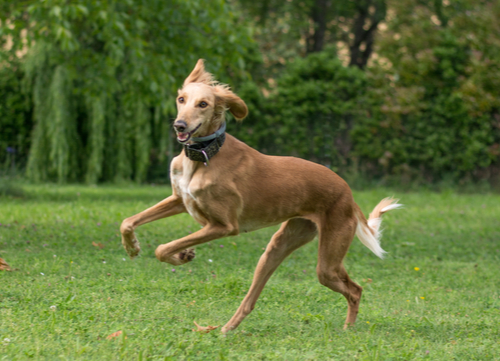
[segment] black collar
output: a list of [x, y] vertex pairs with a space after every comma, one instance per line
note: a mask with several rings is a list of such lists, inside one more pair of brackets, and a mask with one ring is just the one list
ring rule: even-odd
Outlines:
[[193, 144], [184, 144], [183, 147], [186, 155], [190, 160], [195, 161], [203, 162], [207, 167], [209, 164], [209, 160], [217, 154], [224, 143], [225, 139], [225, 135], [226, 123], [224, 122], [221, 127], [215, 133], [205, 137], [198, 137], [192, 138]]

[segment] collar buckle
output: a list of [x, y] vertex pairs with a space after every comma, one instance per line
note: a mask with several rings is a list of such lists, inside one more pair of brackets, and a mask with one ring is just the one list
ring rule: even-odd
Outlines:
[[205, 151], [203, 150], [201, 150], [201, 151], [204, 156], [206, 161], [204, 163], [205, 166], [209, 166], [209, 158]]

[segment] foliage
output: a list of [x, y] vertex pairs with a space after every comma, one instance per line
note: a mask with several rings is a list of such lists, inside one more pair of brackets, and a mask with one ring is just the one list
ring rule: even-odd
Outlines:
[[22, 81], [23, 73], [20, 69], [18, 63], [11, 66], [0, 67], [0, 166], [0, 170], [9, 170], [19, 168], [25, 166], [30, 144], [30, 138], [32, 127], [32, 120], [31, 115], [32, 105], [29, 98], [22, 90]]
[[23, 197], [24, 195], [24, 191], [22, 187], [17, 184], [16, 184], [15, 180], [10, 178], [11, 177], [0, 177], [0, 197]]
[[499, 123], [500, 117], [500, 41], [499, 32], [487, 32], [498, 27], [497, 19], [500, 12], [500, 6], [493, 2], [478, 3], [464, 0], [442, 8], [435, 6], [441, 2], [423, 2], [416, 4], [412, 1], [394, 2], [390, 4], [397, 15], [388, 25], [388, 31], [381, 36], [379, 55], [383, 58], [371, 67], [369, 73], [371, 81], [370, 96], [373, 105], [371, 116], [358, 124], [353, 133], [353, 141], [356, 145], [356, 153], [365, 160], [377, 160], [385, 174], [402, 174], [409, 178], [419, 175], [425, 176], [428, 181], [438, 180], [448, 175], [458, 179], [469, 176], [484, 177], [487, 167], [499, 163], [500, 131]]
[[362, 71], [354, 67], [345, 67], [331, 52], [326, 51], [318, 53], [314, 53], [303, 59], [297, 59], [291, 63], [278, 79], [275, 89], [266, 99], [258, 98], [254, 89], [253, 94], [246, 87], [239, 94], [247, 100], [246, 95], [253, 106], [257, 105], [259, 109], [250, 109], [249, 119], [243, 122], [242, 128], [236, 134], [243, 140], [267, 153], [282, 155], [293, 155], [316, 161], [336, 168], [346, 164], [351, 148], [349, 140], [349, 131], [356, 119], [363, 115], [359, 104], [366, 85], [366, 77]]
[[[192, 333], [193, 321], [203, 325], [223, 325], [233, 314], [250, 286], [255, 266], [275, 227], [199, 245], [196, 258], [189, 264], [177, 267], [158, 262], [153, 254], [156, 246], [183, 236], [198, 227], [187, 214], [151, 223], [137, 229], [143, 249], [143, 255], [132, 262], [126, 256], [117, 234], [120, 220], [150, 206], [171, 193], [167, 187], [94, 187], [54, 186], [26, 186], [27, 198], [3, 200], [0, 216], [0, 255], [16, 272], [0, 272], [0, 354], [10, 360], [51, 360], [61, 358], [76, 360], [157, 360], [215, 360], [219, 359], [272, 360], [420, 360], [495, 360], [499, 355], [500, 287], [498, 276], [500, 197], [496, 195], [458, 195], [451, 192], [394, 194], [402, 198], [406, 209], [384, 216], [383, 247], [389, 252], [385, 260], [379, 260], [355, 238], [345, 261], [349, 275], [364, 288], [356, 328], [342, 331], [347, 307], [344, 297], [320, 285], [316, 276], [317, 240], [294, 252], [281, 264], [264, 289], [253, 311], [236, 330], [225, 337], [217, 330], [208, 334]], [[354, 192], [355, 199], [366, 214], [382, 198], [394, 192], [387, 189], [373, 189], [368, 192]], [[123, 337], [107, 341], [106, 336], [123, 331]]]
[[298, 57], [302, 57], [315, 52], [320, 52], [327, 49], [336, 51], [336, 55], [349, 64], [364, 68], [372, 54], [377, 30], [380, 23], [385, 19], [387, 10], [386, 0], [352, 0], [342, 1], [320, 0], [286, 1], [276, 0], [233, 0], [234, 5], [245, 15], [244, 19], [255, 28], [255, 37], [263, 55], [263, 66], [261, 70], [266, 78], [276, 78], [288, 63]]
[[[500, 75], [500, 4], [494, 1], [368, 0], [333, 2], [325, 0], [283, 1], [212, 0], [203, 4], [193, 0], [172, 2], [128, 0], [123, 2], [81, 0], [70, 2], [61, 0], [0, 2], [1, 73], [0, 98], [0, 161], [4, 168], [13, 162], [5, 149], [16, 149], [16, 160], [22, 166], [27, 163], [27, 174], [32, 180], [84, 181], [92, 183], [133, 179], [137, 182], [167, 180], [169, 160], [181, 150], [172, 137], [170, 123], [175, 115], [173, 98], [177, 88], [199, 57], [207, 58], [207, 67], [220, 81], [230, 84], [249, 106], [250, 116], [242, 123], [229, 122], [229, 132], [261, 151], [271, 154], [299, 156], [319, 162], [344, 173], [348, 171], [366, 178], [424, 183], [486, 179], [493, 183], [500, 180]], [[21, 90], [21, 76], [25, 81], [27, 93]], [[261, 63], [257, 45], [263, 53]]]
[[238, 24], [230, 9], [224, 2], [217, 0], [202, 3], [195, 1], [147, 1], [129, 0], [120, 2], [81, 0], [70, 2], [63, 0], [33, 1], [5, 4], [1, 30], [4, 39], [15, 39], [10, 51], [11, 57], [26, 46], [28, 50], [24, 63], [33, 94], [35, 127], [27, 172], [30, 178], [38, 181], [56, 179], [61, 182], [85, 179], [89, 183], [106, 180], [134, 179], [139, 182], [144, 180], [152, 157], [163, 161], [166, 150], [172, 155], [170, 120], [174, 112], [173, 98], [181, 80], [179, 74], [188, 74], [199, 57], [206, 58], [210, 69], [221, 78], [229, 76], [237, 79], [246, 77], [245, 62], [250, 56], [247, 50], [253, 46], [248, 29]]

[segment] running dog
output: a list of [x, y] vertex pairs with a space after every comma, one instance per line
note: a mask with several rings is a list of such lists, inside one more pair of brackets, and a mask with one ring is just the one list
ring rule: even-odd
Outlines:
[[178, 92], [177, 102], [178, 114], [173, 125], [179, 142], [183, 144], [183, 152], [172, 160], [170, 171], [174, 194], [149, 209], [124, 220], [121, 226], [122, 242], [131, 259], [140, 253], [140, 245], [134, 233], [136, 227], [159, 219], [187, 212], [203, 227], [199, 230], [179, 239], [158, 246], [155, 253], [158, 260], [175, 265], [186, 264], [195, 258], [194, 246], [217, 239], [280, 224], [280, 228], [273, 236], [258, 263], [250, 289], [236, 312], [222, 329], [223, 333], [234, 330], [253, 309], [260, 294], [268, 280], [283, 260], [296, 249], [311, 241], [319, 235], [317, 274], [321, 284], [347, 298], [348, 310], [344, 328], [355, 323], [363, 288], [351, 280], [342, 263], [355, 234], [373, 253], [382, 258], [385, 252], [380, 245], [381, 216], [386, 212], [401, 207], [394, 198], [384, 198], [374, 209], [367, 220], [353, 198], [351, 190], [345, 181], [328, 168], [300, 158], [264, 155], [225, 132], [225, 113], [228, 109], [237, 120], [242, 120], [249, 113], [246, 104], [225, 85], [216, 82], [211, 74], [205, 71], [204, 63], [201, 58]]

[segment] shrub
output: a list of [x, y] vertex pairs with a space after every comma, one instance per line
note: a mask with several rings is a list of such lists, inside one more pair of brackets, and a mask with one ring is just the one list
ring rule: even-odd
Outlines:
[[248, 103], [250, 111], [249, 116], [237, 130], [236, 135], [251, 145], [268, 154], [285, 155], [292, 155], [312, 160], [336, 168], [344, 166], [348, 163], [352, 146], [349, 137], [349, 132], [353, 124], [361, 117], [366, 116], [362, 104], [367, 83], [365, 74], [357, 68], [343, 66], [339, 59], [326, 50], [320, 53], [314, 53], [303, 59], [297, 59], [288, 65], [283, 74], [278, 78], [276, 86], [266, 99], [254, 86], [247, 86], [237, 93]]
[[32, 106], [29, 96], [23, 92], [21, 88], [23, 73], [14, 63], [13, 66], [4, 66], [0, 67], [0, 164], [0, 170], [6, 171], [15, 168], [21, 168], [25, 165], [31, 142], [32, 120], [31, 114]]
[[448, 178], [457, 180], [468, 178], [472, 179], [484, 177], [485, 173], [481, 171], [498, 163], [500, 136], [499, 118], [500, 114], [498, 106], [491, 102], [485, 111], [477, 112], [477, 104], [466, 101], [468, 89], [472, 87], [481, 88], [469, 83], [476, 73], [471, 70], [473, 66], [469, 49], [448, 31], [443, 31], [431, 51], [418, 55], [419, 62], [393, 59], [397, 66], [389, 71], [374, 66], [369, 74], [370, 83], [367, 96], [370, 102], [370, 117], [360, 118], [351, 134], [355, 149], [355, 154], [365, 166], [369, 165], [373, 175], [402, 175], [408, 178], [423, 176], [426, 181], [433, 182]]

